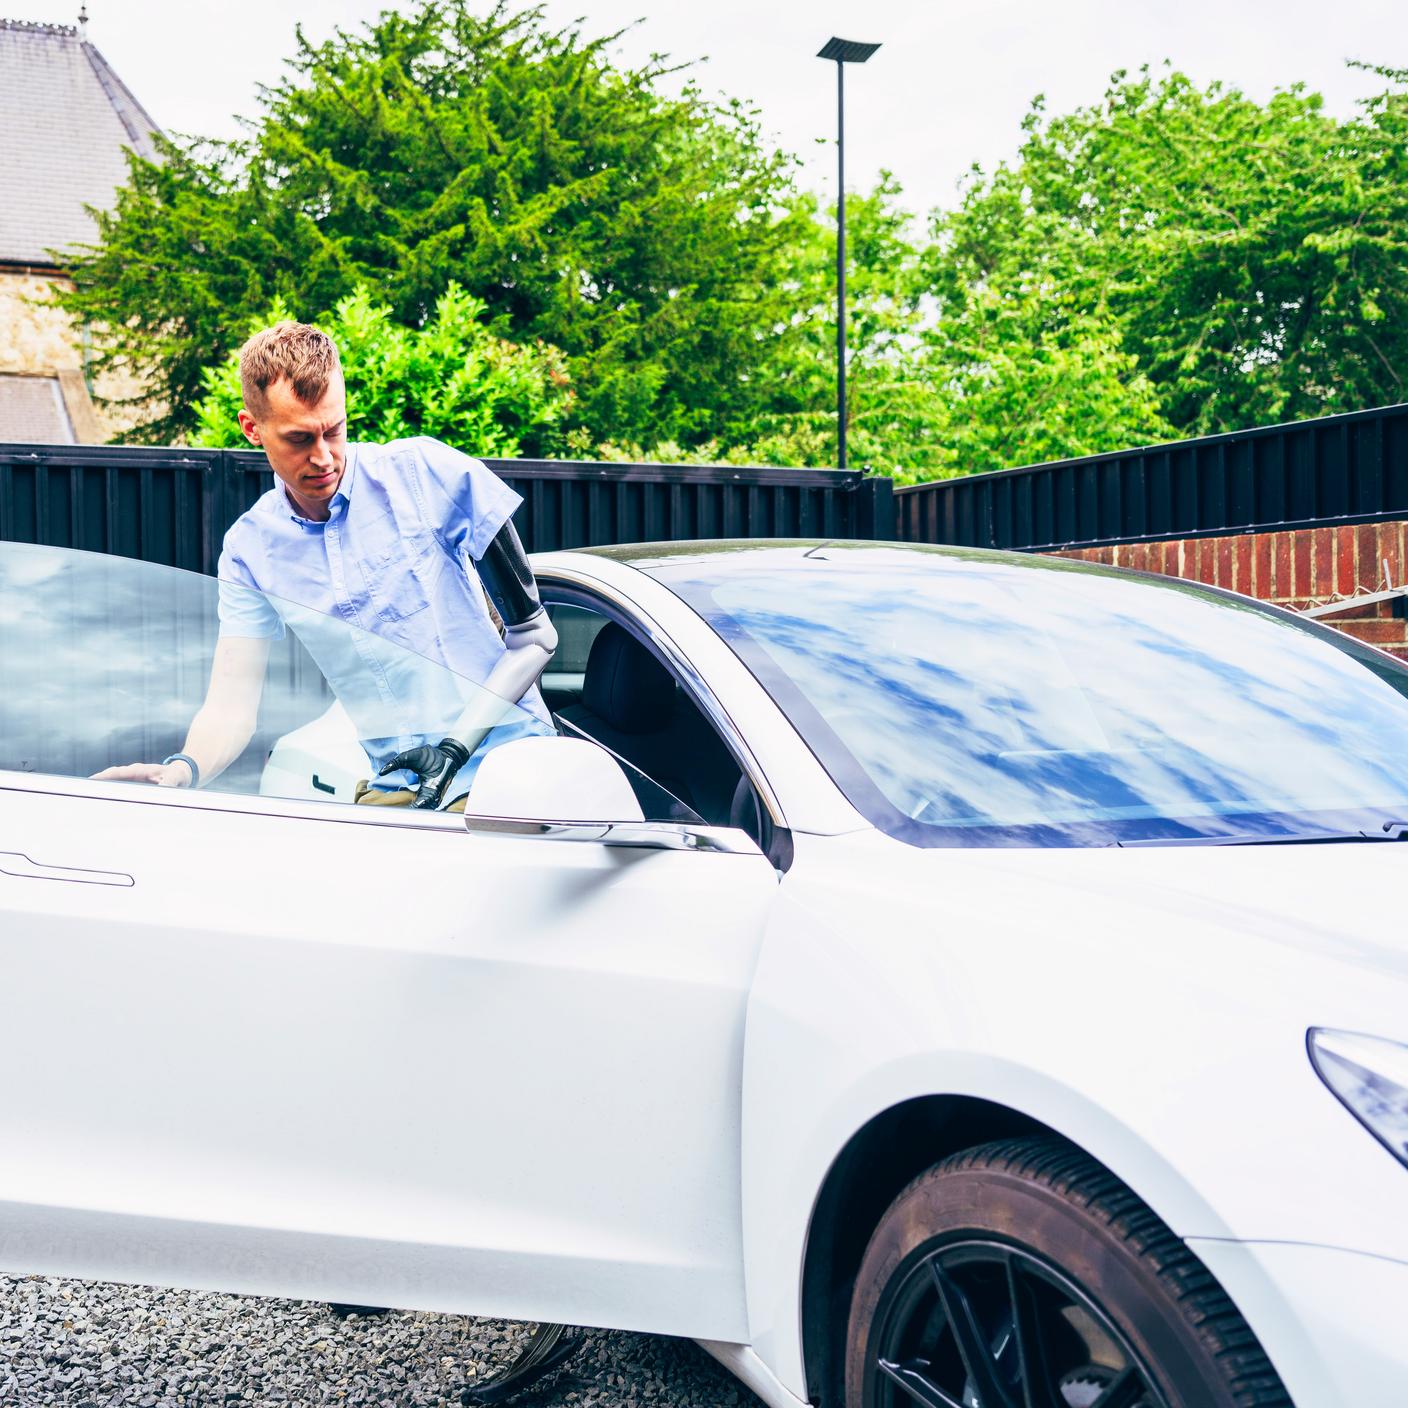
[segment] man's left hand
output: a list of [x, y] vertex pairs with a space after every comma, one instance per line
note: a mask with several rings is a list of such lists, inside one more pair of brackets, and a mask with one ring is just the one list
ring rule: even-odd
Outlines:
[[437, 745], [426, 744], [397, 754], [379, 772], [380, 777], [403, 768], [420, 776], [420, 783], [411, 806], [418, 809], [438, 809], [443, 803], [446, 792], [457, 773], [469, 759], [470, 751], [454, 737], [446, 737]]

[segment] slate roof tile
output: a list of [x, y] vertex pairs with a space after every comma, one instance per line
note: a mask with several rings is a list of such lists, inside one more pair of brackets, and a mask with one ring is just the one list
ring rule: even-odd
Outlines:
[[77, 27], [0, 19], [0, 263], [50, 265], [57, 261], [49, 251], [94, 238], [94, 225], [84, 206], [108, 207], [126, 176], [124, 146], [150, 157], [156, 154], [151, 139], [158, 129], [144, 109]]
[[74, 443], [76, 437], [64, 403], [58, 377], [0, 374], [0, 439], [18, 442]]

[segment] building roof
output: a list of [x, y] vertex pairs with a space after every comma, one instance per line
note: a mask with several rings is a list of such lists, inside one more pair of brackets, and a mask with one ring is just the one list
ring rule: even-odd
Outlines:
[[0, 19], [0, 264], [51, 265], [63, 262], [50, 251], [94, 239], [94, 225], [84, 206], [108, 207], [126, 176], [124, 147], [154, 157], [154, 122], [78, 27]]
[[63, 397], [60, 380], [54, 376], [0, 374], [0, 437], [7, 441], [72, 444], [77, 439]]

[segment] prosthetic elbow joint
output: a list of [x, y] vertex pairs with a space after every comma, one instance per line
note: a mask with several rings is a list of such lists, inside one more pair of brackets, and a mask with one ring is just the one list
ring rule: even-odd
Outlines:
[[558, 637], [541, 602], [521, 541], [511, 523], [505, 523], [491, 541], [479, 564], [480, 577], [505, 626], [504, 652], [483, 682], [485, 688], [471, 701], [448, 736], [437, 745], [424, 745], [397, 756], [383, 772], [405, 766], [422, 777], [413, 806], [420, 808], [439, 808], [455, 776], [493, 728], [512, 714], [518, 702], [537, 681], [556, 649]]

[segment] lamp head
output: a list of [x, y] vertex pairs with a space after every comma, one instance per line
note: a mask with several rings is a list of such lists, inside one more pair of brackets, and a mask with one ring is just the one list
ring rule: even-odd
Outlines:
[[853, 41], [832, 37], [818, 53], [818, 57], [843, 63], [865, 63], [882, 45]]

